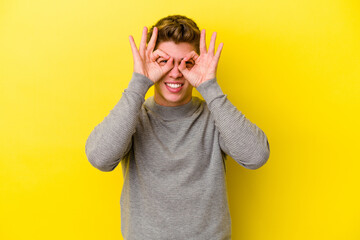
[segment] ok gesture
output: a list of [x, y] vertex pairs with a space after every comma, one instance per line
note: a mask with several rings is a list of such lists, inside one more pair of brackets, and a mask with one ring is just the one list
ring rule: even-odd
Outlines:
[[[169, 71], [173, 68], [173, 59], [165, 53], [158, 49], [154, 51], [154, 49], [156, 42], [158, 30], [155, 26], [152, 35], [148, 45], [146, 43], [148, 29], [145, 26], [143, 29], [139, 50], [138, 50], [134, 41], [133, 36], [129, 36], [130, 43], [134, 62], [134, 72], [139, 73], [148, 77], [151, 81], [156, 82], [160, 79]], [[155, 61], [160, 57], [168, 60], [166, 64], [161, 66]]]
[[[218, 63], [222, 49], [224, 43], [220, 43], [215, 54], [215, 48], [216, 32], [213, 33], [211, 39], [208, 52], [207, 52], [205, 37], [205, 29], [201, 30], [200, 43], [200, 56], [194, 51], [187, 54], [182, 60], [178, 68], [186, 79], [187, 79], [192, 86], [197, 87], [202, 83], [206, 81], [216, 77], [216, 72]], [[186, 63], [189, 59], [193, 59], [195, 63], [191, 69], [186, 68]]]

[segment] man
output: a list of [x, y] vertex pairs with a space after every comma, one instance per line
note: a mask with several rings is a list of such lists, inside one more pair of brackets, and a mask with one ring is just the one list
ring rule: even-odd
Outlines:
[[[216, 32], [212, 36], [208, 50], [206, 46], [205, 30], [200, 31], [195, 22], [184, 16], [175, 15], [161, 19], [149, 31], [144, 27], [140, 45], [138, 50], [132, 36], [129, 37], [134, 61], [134, 72], [128, 87], [124, 92], [120, 100], [109, 114], [91, 133], [86, 143], [86, 152], [88, 159], [93, 166], [103, 171], [112, 171], [121, 161], [124, 181], [121, 197], [121, 228], [123, 236], [126, 240], [141, 239], [151, 239], [162, 240], [177, 239], [216, 240], [231, 239], [231, 222], [226, 189], [225, 168], [225, 156], [229, 155], [240, 164], [249, 169], [258, 169], [269, 159], [269, 146], [267, 138], [263, 131], [250, 121], [230, 103], [217, 83], [216, 71], [223, 45], [220, 44], [215, 52]], [[144, 100], [146, 92], [154, 84], [154, 96]], [[204, 100], [191, 96], [194, 86], [200, 93]]]

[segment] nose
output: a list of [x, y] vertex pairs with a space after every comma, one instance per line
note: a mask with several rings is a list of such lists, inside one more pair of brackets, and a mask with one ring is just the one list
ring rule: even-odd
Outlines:
[[169, 76], [172, 78], [177, 79], [175, 78], [179, 78], [183, 76], [181, 72], [180, 72], [178, 68], [179, 64], [178, 63], [174, 63], [174, 67], [170, 70]]

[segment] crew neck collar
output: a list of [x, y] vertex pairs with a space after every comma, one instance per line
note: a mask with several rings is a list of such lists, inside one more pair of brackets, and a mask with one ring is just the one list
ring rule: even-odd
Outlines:
[[192, 115], [198, 108], [200, 105], [200, 99], [196, 97], [192, 97], [192, 99], [187, 103], [183, 105], [179, 106], [171, 107], [167, 106], [163, 106], [156, 103], [153, 96], [147, 99], [145, 103], [145, 106], [153, 112], [160, 116], [163, 120], [174, 120], [188, 117]]

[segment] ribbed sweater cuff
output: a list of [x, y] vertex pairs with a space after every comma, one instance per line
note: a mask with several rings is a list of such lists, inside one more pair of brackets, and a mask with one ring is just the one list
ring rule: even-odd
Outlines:
[[216, 78], [213, 78], [201, 84], [197, 87], [197, 89], [200, 93], [204, 99], [207, 103], [208, 104], [216, 98], [219, 97], [224, 96], [224, 94], [221, 89], [218, 83]]
[[138, 94], [143, 97], [145, 97], [145, 95], [149, 88], [154, 84], [150, 79], [143, 75], [135, 72], [133, 72], [133, 74], [128, 86], [128, 88], [124, 91], [129, 91], [134, 92]]

